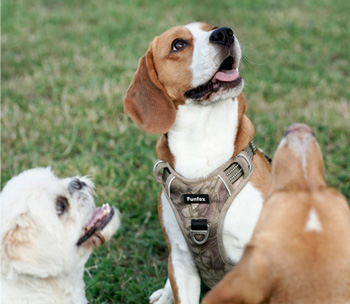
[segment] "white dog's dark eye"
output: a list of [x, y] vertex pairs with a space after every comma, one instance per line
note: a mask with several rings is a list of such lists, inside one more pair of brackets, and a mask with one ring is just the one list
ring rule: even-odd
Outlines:
[[56, 200], [56, 209], [58, 216], [60, 216], [65, 213], [68, 209], [69, 205], [67, 198], [66, 198], [62, 196], [58, 196]]
[[188, 44], [189, 43], [181, 39], [175, 39], [172, 43], [172, 52], [176, 52], [181, 50], [185, 48]]

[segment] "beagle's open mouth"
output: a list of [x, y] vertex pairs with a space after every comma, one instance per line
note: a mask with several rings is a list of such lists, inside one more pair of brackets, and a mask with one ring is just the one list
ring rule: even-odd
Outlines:
[[77, 243], [77, 246], [79, 246], [86, 242], [89, 239], [95, 234], [100, 231], [103, 230], [106, 225], [110, 222], [114, 215], [114, 210], [109, 204], [105, 204], [101, 207], [95, 208], [93, 214], [92, 218], [90, 220], [83, 230], [83, 234], [79, 239]]
[[185, 92], [185, 97], [192, 99], [204, 99], [212, 93], [218, 92], [221, 89], [230, 89], [235, 87], [239, 85], [242, 81], [242, 79], [239, 74], [238, 69], [234, 67], [234, 59], [231, 55], [224, 60], [219, 69], [214, 75], [209, 82], [205, 84], [189, 90]]

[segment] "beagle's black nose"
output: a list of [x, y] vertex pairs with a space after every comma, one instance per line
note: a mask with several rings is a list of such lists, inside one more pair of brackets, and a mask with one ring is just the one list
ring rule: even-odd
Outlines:
[[231, 29], [227, 27], [221, 27], [213, 31], [209, 38], [210, 42], [214, 43], [215, 44], [220, 44], [230, 47], [234, 41], [234, 37], [232, 29]]

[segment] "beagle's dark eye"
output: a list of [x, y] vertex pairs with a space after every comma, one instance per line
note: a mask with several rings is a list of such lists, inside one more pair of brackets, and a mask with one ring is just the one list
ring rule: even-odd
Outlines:
[[172, 43], [172, 52], [176, 52], [181, 50], [185, 48], [188, 44], [188, 42], [181, 39], [175, 39]]
[[62, 196], [58, 196], [56, 200], [56, 211], [59, 217], [60, 216], [64, 214], [64, 213], [68, 211], [69, 204], [67, 198], [66, 198]]

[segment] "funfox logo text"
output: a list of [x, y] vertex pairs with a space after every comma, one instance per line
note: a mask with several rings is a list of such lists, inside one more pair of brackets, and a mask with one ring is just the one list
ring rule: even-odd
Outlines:
[[187, 204], [199, 203], [204, 204], [209, 204], [209, 195], [207, 194], [184, 194], [184, 203]]

